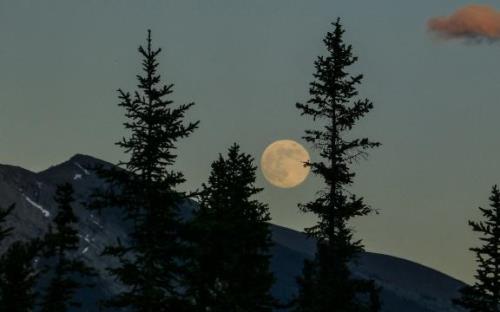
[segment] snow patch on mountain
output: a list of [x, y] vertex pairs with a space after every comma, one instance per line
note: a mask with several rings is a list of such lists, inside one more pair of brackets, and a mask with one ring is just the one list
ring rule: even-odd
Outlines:
[[100, 223], [98, 219], [98, 217], [97, 219], [93, 213], [90, 214], [90, 219], [93, 224], [97, 225], [100, 229], [104, 229], [104, 228]]
[[77, 162], [74, 162], [75, 165], [84, 172], [85, 175], [90, 175], [89, 171], [86, 169], [81, 165]]
[[25, 200], [34, 207], [41, 211], [44, 216], [48, 218], [49, 216], [50, 218], [50, 212], [48, 210], [44, 209], [44, 207], [32, 200], [29, 196], [25, 195], [24, 196]]

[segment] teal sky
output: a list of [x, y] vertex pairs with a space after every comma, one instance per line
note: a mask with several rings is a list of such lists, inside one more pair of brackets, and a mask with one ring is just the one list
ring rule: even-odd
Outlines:
[[[76, 153], [88, 154], [113, 162], [125, 157], [113, 144], [123, 135], [123, 112], [117, 105], [117, 89], [133, 90], [140, 63], [137, 46], [144, 42], [147, 28], [152, 28], [154, 43], [164, 49], [160, 60], [163, 79], [175, 83], [174, 98], [181, 102], [197, 102], [188, 117], [192, 120], [201, 120], [200, 130], [180, 145], [178, 167], [187, 177], [186, 189], [197, 189], [208, 177], [210, 163], [233, 142], [239, 142], [244, 150], [258, 158], [268, 144], [279, 139], [301, 140], [303, 130], [311, 126], [310, 121], [299, 116], [294, 103], [306, 100], [315, 57], [323, 52], [322, 39], [332, 20], [341, 15], [347, 30], [346, 36], [360, 59], [353, 70], [366, 75], [360, 93], [374, 101], [375, 108], [354, 132], [380, 141], [384, 145], [356, 167], [358, 174], [353, 190], [381, 213], [355, 222], [356, 229], [368, 250], [403, 257], [432, 267], [466, 281], [471, 281], [474, 268], [473, 255], [466, 249], [477, 243], [465, 222], [478, 216], [477, 206], [486, 205], [491, 185], [500, 182], [500, 98], [499, 43], [473, 44], [457, 41], [438, 41], [426, 31], [426, 23], [429, 18], [450, 13], [469, 1], [332, 0], [326, 1], [275, 0], [163, 1], [29, 1], [0, 1], [0, 163], [16, 164], [33, 170], [40, 170], [65, 160]], [[259, 171], [258, 184], [266, 188], [260, 199], [269, 203], [274, 223], [298, 229], [311, 224], [314, 219], [297, 211], [297, 203], [311, 199], [321, 183], [312, 177], [298, 188], [284, 190], [268, 185]], [[481, 3], [495, 5], [495, 0]]]

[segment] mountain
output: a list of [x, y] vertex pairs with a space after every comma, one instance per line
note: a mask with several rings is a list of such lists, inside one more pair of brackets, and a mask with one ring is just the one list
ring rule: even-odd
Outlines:
[[[120, 211], [111, 209], [99, 213], [87, 211], [84, 204], [94, 188], [102, 187], [102, 183], [89, 168], [99, 165], [109, 166], [107, 162], [86, 155], [76, 155], [67, 161], [43, 171], [36, 173], [16, 166], [0, 165], [0, 204], [4, 207], [16, 202], [16, 209], [8, 222], [16, 228], [9, 240], [26, 239], [43, 235], [54, 213], [55, 204], [52, 198], [58, 183], [71, 182], [75, 189], [75, 212], [80, 221], [78, 228], [83, 243], [77, 254], [101, 272], [101, 277], [95, 289], [78, 294], [89, 304], [118, 290], [119, 286], [107, 275], [105, 268], [113, 261], [99, 255], [105, 246], [119, 238], [125, 239], [125, 233]], [[410, 261], [386, 255], [367, 252], [360, 256], [360, 260], [352, 266], [356, 275], [374, 279], [382, 288], [383, 312], [428, 312], [461, 311], [451, 305], [450, 301], [464, 284], [458, 280], [432, 269]], [[285, 301], [293, 297], [297, 289], [295, 279], [300, 273], [304, 259], [313, 256], [316, 244], [302, 233], [283, 227], [271, 225], [274, 240], [272, 267], [277, 280], [273, 290], [276, 297]], [[86, 304], [81, 311], [97, 311], [95, 305]], [[186, 212], [194, 207], [194, 202], [192, 207], [185, 207]]]

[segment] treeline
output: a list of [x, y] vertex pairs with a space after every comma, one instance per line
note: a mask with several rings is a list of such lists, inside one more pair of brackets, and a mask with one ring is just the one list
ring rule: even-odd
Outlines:
[[[363, 250], [362, 240], [355, 238], [350, 222], [355, 218], [373, 213], [373, 209], [349, 190], [355, 175], [350, 166], [380, 144], [367, 138], [354, 138], [349, 133], [356, 123], [373, 108], [372, 101], [358, 97], [358, 88], [362, 81], [362, 75], [352, 75], [348, 70], [357, 60], [350, 45], [345, 43], [343, 27], [338, 19], [324, 38], [326, 53], [314, 61], [315, 72], [309, 90], [310, 100], [295, 105], [303, 116], [310, 117], [316, 126], [305, 132], [304, 139], [314, 147], [320, 156], [319, 161], [303, 163], [325, 182], [314, 201], [298, 205], [300, 209], [318, 217], [318, 223], [305, 231], [318, 242], [314, 259], [305, 261], [302, 274], [297, 279], [299, 292], [291, 302], [279, 302], [270, 293], [275, 279], [270, 268], [272, 240], [268, 222], [270, 218], [268, 206], [254, 198], [262, 190], [255, 185], [256, 169], [252, 156], [241, 151], [237, 143], [212, 163], [209, 179], [200, 190], [189, 193], [178, 191], [178, 185], [184, 182], [183, 173], [173, 169], [177, 158], [176, 149], [178, 142], [190, 136], [200, 126], [198, 121], [189, 122], [186, 116], [194, 103], [176, 104], [171, 99], [174, 84], [164, 84], [158, 72], [160, 49], [153, 48], [150, 30], [145, 45], [138, 50], [142, 58], [142, 73], [137, 75], [138, 85], [134, 93], [119, 90], [120, 105], [125, 110], [127, 135], [116, 143], [129, 158], [113, 167], [94, 168], [97, 175], [105, 182], [106, 188], [94, 192], [87, 208], [100, 211], [112, 207], [121, 209], [125, 222], [130, 225], [126, 241], [118, 241], [102, 250], [102, 256], [115, 259], [107, 271], [121, 286], [122, 290], [106, 300], [95, 302], [95, 311], [115, 310], [149, 312], [263, 312], [283, 309], [299, 312], [343, 312], [380, 311], [382, 303], [379, 297], [380, 288], [374, 281], [353, 276], [349, 266]], [[57, 212], [45, 236], [26, 242], [17, 241], [8, 246], [0, 259], [0, 311], [19, 312], [35, 311], [60, 312], [79, 309], [82, 303], [77, 301], [75, 294], [84, 288], [93, 288], [99, 273], [74, 255], [81, 242], [75, 227], [78, 221], [73, 211], [74, 191], [70, 183], [58, 186], [55, 197]], [[492, 198], [494, 210], [482, 210], [488, 221], [484, 223], [471, 223], [474, 230], [486, 233], [487, 247], [475, 249], [482, 267], [478, 274], [479, 285], [463, 290], [463, 297], [455, 302], [476, 311], [498, 311], [498, 301], [500, 297], [498, 244], [500, 237], [500, 194], [495, 187]], [[0, 245], [13, 230], [4, 224], [14, 206], [0, 210]], [[195, 197], [198, 203], [193, 215], [188, 219], [181, 217], [180, 206]]]

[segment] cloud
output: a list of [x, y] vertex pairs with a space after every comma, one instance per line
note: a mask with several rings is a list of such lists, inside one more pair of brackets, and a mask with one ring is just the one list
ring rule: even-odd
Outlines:
[[485, 5], [469, 5], [459, 9], [449, 16], [431, 18], [427, 24], [429, 30], [435, 33], [442, 39], [464, 39], [476, 41], [496, 41], [500, 40], [500, 12], [489, 6]]

